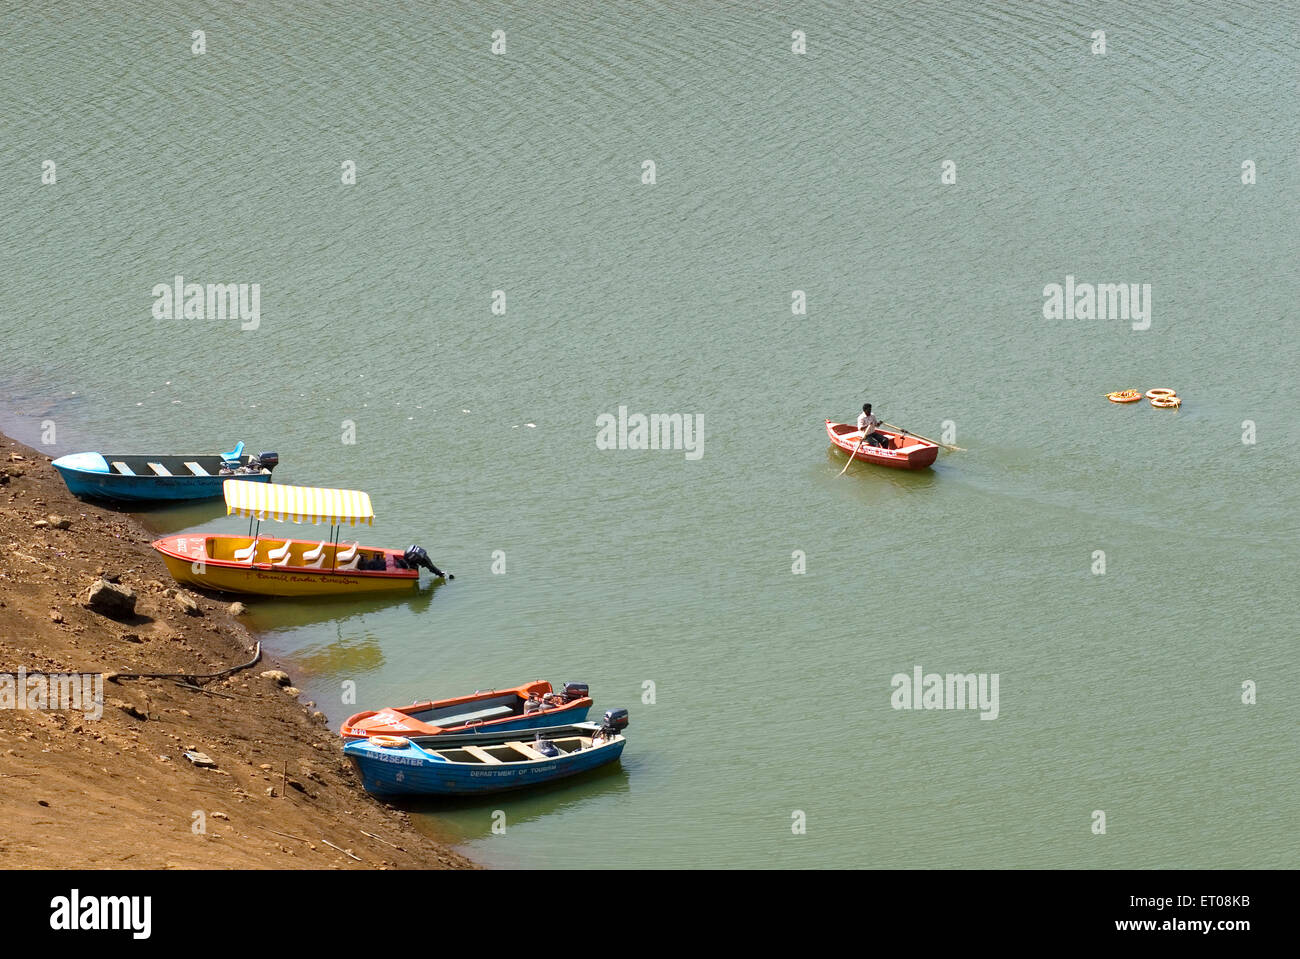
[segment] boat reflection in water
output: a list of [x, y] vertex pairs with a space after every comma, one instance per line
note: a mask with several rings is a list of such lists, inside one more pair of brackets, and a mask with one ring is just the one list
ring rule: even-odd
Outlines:
[[[941, 470], [937, 467], [913, 470], [903, 469], [883, 469], [869, 470], [863, 467], [860, 476], [867, 478], [869, 482], [856, 484], [853, 488], [868, 491], [872, 495], [878, 495], [882, 487], [890, 488], [902, 494], [929, 489], [940, 484]], [[845, 466], [847, 456], [836, 446], [827, 446], [826, 461], [834, 470], [832, 477], [838, 476]], [[855, 466], [848, 471], [851, 476], [859, 467]], [[816, 467], [818, 474], [823, 472], [820, 467]]]
[[512, 828], [600, 805], [605, 801], [631, 794], [631, 776], [625, 760], [621, 763], [603, 766], [578, 776], [537, 785], [525, 791], [516, 791], [476, 797], [452, 796], [434, 799], [425, 797], [385, 797], [384, 801], [412, 814], [412, 819], [419, 830], [437, 841], [455, 845], [493, 837], [494, 810], [504, 811], [506, 823]]
[[308, 682], [325, 682], [335, 679], [332, 689], [338, 689], [338, 680], [359, 678], [363, 674], [382, 668], [386, 661], [381, 638], [370, 631], [357, 636], [357, 630], [339, 630], [336, 641], [327, 643], [314, 643], [298, 648], [292, 643], [293, 629], [288, 627], [282, 635], [277, 635], [276, 645], [293, 663], [296, 677]]
[[[437, 580], [400, 593], [381, 593], [355, 597], [283, 598], [266, 598], [248, 606], [239, 620], [271, 642], [277, 654], [293, 664], [294, 678], [302, 688], [310, 688], [312, 697], [324, 702], [327, 692], [322, 684], [331, 683], [329, 691], [337, 696], [339, 680], [354, 679], [385, 666], [385, 646], [405, 628], [422, 635], [428, 627], [417, 624], [418, 617], [431, 607], [435, 593], [445, 585]], [[375, 622], [384, 624], [380, 633], [372, 629]], [[326, 636], [321, 636], [320, 627], [326, 627]]]
[[274, 597], [260, 598], [256, 604], [250, 604], [243, 620], [254, 630], [271, 632], [327, 623], [342, 625], [378, 612], [408, 610], [413, 614], [422, 613], [429, 608], [437, 591], [447, 585], [442, 579], [434, 579], [415, 588], [398, 592], [374, 593], [352, 596], [329, 595], [310, 598]]

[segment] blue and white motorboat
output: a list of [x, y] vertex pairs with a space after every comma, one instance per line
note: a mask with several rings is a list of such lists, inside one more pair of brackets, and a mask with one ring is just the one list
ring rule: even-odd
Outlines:
[[255, 456], [243, 454], [244, 445], [241, 441], [234, 450], [219, 454], [104, 454], [96, 452], [73, 453], [55, 459], [52, 464], [57, 469], [71, 492], [78, 497], [126, 503], [193, 500], [223, 497], [223, 481], [233, 479], [269, 483], [280, 457], [275, 452], [264, 452]]
[[627, 709], [607, 710], [602, 724], [577, 723], [555, 730], [537, 730], [533, 739], [502, 734], [498, 742], [465, 742], [471, 735], [454, 744], [416, 743], [401, 736], [375, 736], [346, 743], [343, 753], [356, 767], [368, 792], [383, 796], [450, 796], [483, 795], [546, 783], [586, 772], [620, 760], [626, 741], [621, 732], [628, 724]]

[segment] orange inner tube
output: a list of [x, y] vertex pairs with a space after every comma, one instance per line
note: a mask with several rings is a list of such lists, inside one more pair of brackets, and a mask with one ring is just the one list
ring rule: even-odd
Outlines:
[[1156, 388], [1147, 391], [1146, 396], [1149, 399], [1155, 399], [1161, 397], [1176, 397], [1177, 394], [1175, 390], [1163, 388]]
[[1158, 396], [1151, 399], [1151, 406], [1159, 408], [1174, 408], [1180, 406], [1182, 400], [1175, 396]]
[[367, 739], [370, 743], [383, 748], [398, 748], [405, 747], [409, 741], [403, 737], [380, 735], [378, 736], [372, 736]]
[[1119, 391], [1108, 393], [1107, 397], [1111, 402], [1118, 403], [1128, 403], [1137, 401], [1142, 398], [1142, 394], [1139, 390], [1129, 389], [1130, 390]]

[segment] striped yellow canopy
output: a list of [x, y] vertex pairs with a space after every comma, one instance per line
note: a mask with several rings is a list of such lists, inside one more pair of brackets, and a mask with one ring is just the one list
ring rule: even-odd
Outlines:
[[303, 487], [238, 480], [227, 480], [222, 484], [228, 515], [233, 513], [263, 520], [340, 524], [356, 525], [358, 521], [373, 525], [374, 513], [369, 495], [361, 491]]

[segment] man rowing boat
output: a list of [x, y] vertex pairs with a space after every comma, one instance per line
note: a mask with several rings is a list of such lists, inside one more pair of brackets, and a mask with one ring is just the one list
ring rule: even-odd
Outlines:
[[868, 403], [863, 405], [862, 412], [857, 419], [857, 428], [864, 434], [866, 444], [878, 447], [885, 447], [888, 443], [888, 438], [875, 430], [882, 422], [872, 414], [872, 405]]

